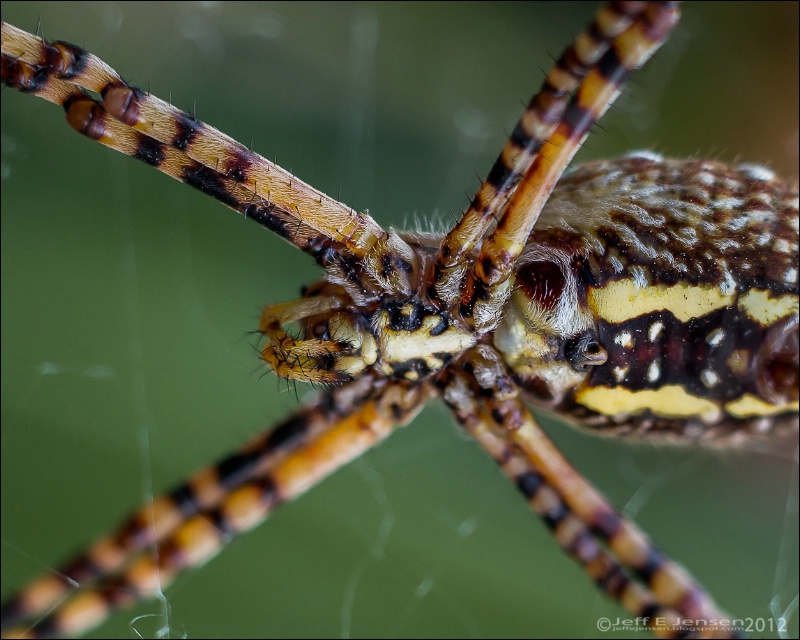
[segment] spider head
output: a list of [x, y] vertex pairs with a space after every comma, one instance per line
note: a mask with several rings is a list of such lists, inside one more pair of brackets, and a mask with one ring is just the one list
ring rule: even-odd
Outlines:
[[494, 344], [502, 353], [506, 363], [526, 388], [547, 398], [559, 398], [586, 378], [591, 368], [606, 363], [607, 353], [597, 339], [594, 320], [586, 305], [574, 264], [566, 253], [552, 247], [529, 245], [515, 270], [513, 291], [504, 308], [501, 322], [494, 333]]

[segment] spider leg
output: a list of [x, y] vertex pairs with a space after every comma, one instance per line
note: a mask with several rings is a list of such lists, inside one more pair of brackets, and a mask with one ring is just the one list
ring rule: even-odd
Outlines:
[[[460, 222], [444, 239], [438, 252], [429, 294], [449, 307], [460, 301], [460, 314], [481, 333], [495, 329], [508, 289], [508, 279], [542, 209], [569, 162], [582, 144], [592, 125], [599, 120], [618, 95], [621, 87], [630, 74], [644, 64], [666, 39], [680, 18], [677, 3], [612, 2], [599, 11], [591, 28], [579, 37], [550, 71], [543, 87], [530, 103], [489, 175]], [[471, 266], [469, 256], [482, 236], [479, 255]], [[485, 235], [498, 215], [497, 226], [489, 235]]]
[[[710, 596], [685, 569], [675, 563], [659, 550], [637, 526], [620, 514], [570, 465], [540, 428], [520, 397], [519, 390], [508, 374], [491, 374], [491, 349], [485, 347], [467, 360], [464, 368], [441, 381], [443, 397], [459, 422], [497, 460], [527, 498], [536, 512], [543, 516], [551, 527], [558, 542], [610, 595], [638, 617], [646, 618], [654, 632], [665, 637], [675, 637], [683, 632], [682, 619], [714, 621], [727, 619]], [[698, 637], [728, 637], [732, 631], [709, 624], [696, 630]], [[637, 587], [632, 586], [631, 580], [639, 581]], [[558, 517], [553, 521], [554, 506]]]
[[490, 226], [533, 163], [539, 151], [561, 122], [570, 97], [591, 68], [607, 51], [613, 40], [630, 27], [633, 21], [639, 18], [646, 8], [646, 2], [609, 2], [598, 10], [590, 27], [580, 34], [564, 52], [549, 71], [538, 93], [533, 96], [487, 176], [460, 220], [442, 241], [437, 254], [433, 285], [428, 292], [432, 299], [439, 299], [450, 308], [455, 303], [460, 293], [459, 286], [466, 270], [465, 260], [488, 230]]
[[312, 256], [323, 266], [327, 266], [333, 252], [338, 245], [275, 204], [258, 196], [246, 186], [221, 173], [211, 171], [175, 147], [161, 147], [157, 141], [111, 118], [99, 103], [85, 94], [73, 84], [53, 77], [44, 86], [38, 86], [35, 81], [36, 70], [23, 61], [14, 59], [4, 52], [2, 56], [3, 81], [10, 86], [30, 86], [37, 96], [66, 107], [68, 120], [82, 133], [108, 147], [141, 160], [173, 178], [201, 190], [247, 218], [252, 219]]
[[[112, 69], [97, 57], [76, 46], [62, 42], [52, 43], [2, 22], [2, 83], [65, 106], [69, 123], [82, 134], [133, 157], [140, 159], [177, 179], [210, 194], [227, 205], [265, 224], [293, 243], [293, 234], [304, 238], [296, 245], [311, 253], [325, 266], [332, 250], [345, 250], [346, 255], [362, 263], [367, 274], [383, 290], [406, 294], [415, 290], [419, 274], [415, 253], [395, 232], [383, 230], [368, 214], [358, 212], [305, 183], [290, 173], [219, 131], [152, 95], [130, 86]], [[291, 232], [288, 220], [300, 222], [300, 232]], [[85, 95], [85, 90], [101, 95], [99, 102]], [[127, 140], [115, 142], [114, 137]]]
[[299, 496], [329, 475], [390, 435], [395, 427], [406, 424], [416, 415], [430, 395], [430, 387], [362, 376], [303, 408], [276, 428], [253, 440], [239, 451], [137, 511], [116, 533], [93, 544], [87, 552], [58, 573], [46, 575], [32, 582], [2, 608], [3, 637], [60, 637], [81, 635], [101, 623], [115, 611], [159, 594], [180, 572], [206, 563], [237, 535], [258, 526], [279, 505]]
[[578, 88], [555, 130], [542, 147], [503, 211], [494, 231], [484, 240], [462, 296], [462, 313], [466, 310], [468, 316], [476, 299], [499, 300], [508, 277], [553, 189], [571, 160], [584, 141], [594, 123], [598, 121], [620, 93], [622, 85], [632, 72], [641, 67], [663, 43], [680, 18], [676, 2], [650, 3], [644, 12], [634, 20], [630, 27], [613, 39], [611, 47], [592, 67]]
[[635, 616], [676, 620], [677, 612], [659, 604], [650, 590], [635, 581], [630, 574], [602, 544], [587, 524], [577, 516], [565, 502], [563, 497], [515, 447], [493, 430], [493, 421], [463, 378], [455, 376], [446, 383], [444, 396], [458, 424], [488, 452], [504, 473], [522, 492], [534, 512], [542, 518], [561, 546], [584, 570], [597, 585]]
[[104, 111], [122, 123], [145, 134], [162, 148], [171, 147], [178, 149], [213, 173], [229, 177], [236, 182], [247, 186], [254, 194], [275, 205], [332, 240], [343, 244], [357, 256], [362, 257], [386, 234], [370, 216], [358, 213], [306, 184], [288, 172], [224, 134], [152, 95], [127, 85], [113, 69], [97, 57], [67, 43], [51, 43], [3, 22], [2, 27], [3, 54], [33, 68], [37, 94], [53, 79], [64, 80], [75, 86], [101, 95]]

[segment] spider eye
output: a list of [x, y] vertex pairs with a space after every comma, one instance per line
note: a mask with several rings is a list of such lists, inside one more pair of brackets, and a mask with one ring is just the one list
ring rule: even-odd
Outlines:
[[555, 307], [566, 286], [566, 280], [559, 266], [553, 262], [547, 261], [536, 261], [524, 265], [517, 271], [516, 282], [529, 298], [536, 302], [544, 308], [549, 310]]
[[604, 364], [607, 360], [608, 355], [606, 351], [593, 335], [589, 334], [584, 334], [568, 339], [564, 349], [565, 357], [575, 371], [586, 371], [590, 367]]

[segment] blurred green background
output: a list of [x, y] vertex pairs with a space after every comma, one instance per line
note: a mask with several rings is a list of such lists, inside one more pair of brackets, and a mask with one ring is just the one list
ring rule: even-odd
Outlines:
[[[59, 108], [5, 89], [2, 98], [2, 589], [4, 596], [35, 574], [53, 567], [112, 525], [153, 491], [163, 490], [291, 411], [297, 395], [258, 364], [252, 334], [262, 305], [298, 297], [300, 287], [320, 275], [308, 258], [209, 199], [70, 131]], [[589, 19], [596, 5], [580, 3], [360, 4], [153, 3], [2, 3], [3, 18], [26, 29], [85, 46], [115, 67], [127, 80], [179, 105], [273, 159], [316, 187], [371, 213], [382, 225], [410, 226], [420, 219], [450, 225], [492, 162], [545, 69]], [[378, 449], [339, 473], [168, 590], [169, 619], [156, 602], [116, 616], [96, 637], [151, 637], [166, 623], [173, 637], [395, 637], [595, 637], [597, 617], [625, 616], [566, 558], [494, 465], [452, 426], [442, 406], [434, 406]], [[797, 596], [797, 468], [793, 450], [782, 456], [637, 446], [587, 437], [556, 422], [549, 431], [578, 468], [708, 586], [723, 607], [738, 616], [767, 618]], [[764, 162], [795, 181], [798, 173], [798, 4], [691, 4], [676, 35], [628, 88], [580, 154], [585, 161], [643, 147], [675, 155]], [[793, 610], [789, 635], [797, 635], [797, 615]]]

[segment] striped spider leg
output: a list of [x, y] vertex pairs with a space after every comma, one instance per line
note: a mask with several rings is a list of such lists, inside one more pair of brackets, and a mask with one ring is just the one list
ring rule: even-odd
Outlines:
[[[284, 298], [289, 299], [294, 296], [291, 294], [282, 296]], [[276, 296], [276, 300], [280, 300], [281, 298], [281, 296]], [[99, 525], [96, 525], [95, 529], [100, 526], [101, 526], [101, 524], [97, 524]], [[87, 535], [88, 535], [92, 532], [87, 532], [86, 536]], [[135, 471], [131, 473], [136, 473]]]

